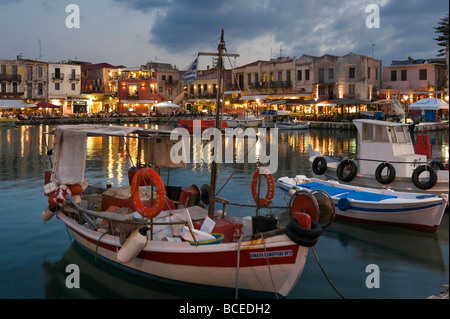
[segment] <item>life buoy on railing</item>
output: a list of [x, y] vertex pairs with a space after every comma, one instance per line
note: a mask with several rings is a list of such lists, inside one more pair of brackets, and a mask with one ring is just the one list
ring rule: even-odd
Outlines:
[[[260, 174], [260, 170], [263, 168], [259, 168], [252, 174], [251, 185], [251, 189], [253, 198], [256, 204], [260, 207], [266, 207], [270, 205], [274, 196], [275, 190], [275, 185], [273, 177], [271, 173], [270, 173], [267, 168], [265, 172]], [[264, 176], [266, 180], [267, 184], [267, 192], [264, 198], [259, 198], [259, 193], [258, 180], [260, 175]]]
[[317, 156], [313, 161], [312, 165], [312, 169], [313, 171], [316, 175], [320, 175], [324, 174], [327, 169], [327, 162], [325, 158], [321, 156]]
[[[164, 206], [165, 202], [165, 191], [164, 184], [161, 178], [157, 172], [150, 168], [146, 167], [139, 170], [133, 177], [131, 184], [131, 195], [133, 204], [135, 208], [143, 217], [150, 218], [156, 217], [162, 210]], [[149, 207], [144, 205], [140, 198], [139, 191], [139, 187], [143, 179], [150, 180], [151, 185], [155, 186], [156, 196], [153, 200], [152, 206]]]
[[[393, 165], [387, 162], [383, 162], [385, 163], [381, 163], [376, 169], [375, 172], [375, 176], [378, 182], [386, 185], [391, 183], [395, 179], [396, 175], [396, 171]], [[386, 167], [388, 171], [388, 175], [385, 177], [382, 176], [382, 172]]]
[[[437, 181], [437, 174], [433, 168], [431, 166], [427, 165], [421, 165], [414, 170], [412, 176], [412, 181], [414, 185], [418, 188], [425, 190], [432, 188], [436, 183]], [[429, 173], [429, 177], [428, 181], [423, 181], [423, 182], [419, 179], [421, 174], [426, 171], [430, 172]]]
[[[349, 182], [353, 180], [356, 176], [358, 171], [358, 168], [356, 164], [353, 160], [347, 159], [342, 161], [341, 161], [337, 168], [336, 172], [337, 176], [341, 181], [345, 182]], [[345, 177], [344, 175], [344, 169], [346, 169], [350, 171]]]

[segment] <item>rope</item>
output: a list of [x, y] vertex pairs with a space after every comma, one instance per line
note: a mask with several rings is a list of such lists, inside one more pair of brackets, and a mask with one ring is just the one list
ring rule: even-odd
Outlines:
[[235, 299], [238, 299], [238, 284], [239, 274], [240, 258], [240, 254], [241, 242], [244, 236], [244, 234], [242, 233], [238, 241], [237, 258], [237, 267], [236, 272], [235, 287]]
[[270, 277], [271, 279], [273, 289], [276, 299], [278, 299], [278, 294], [276, 292], [275, 286], [272, 275], [270, 267], [270, 265], [266, 249], [266, 244], [265, 246], [266, 240], [263, 233], [259, 233], [263, 241], [264, 253], [265, 255], [268, 268]]
[[311, 247], [311, 249], [320, 268], [325, 277], [331, 286], [342, 299], [346, 299], [337, 289], [333, 284], [327, 275], [321, 264], [315, 251], [314, 247]]

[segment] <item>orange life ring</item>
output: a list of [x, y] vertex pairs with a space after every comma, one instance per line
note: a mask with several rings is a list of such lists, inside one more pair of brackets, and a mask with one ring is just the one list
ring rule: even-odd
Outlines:
[[269, 174], [260, 174], [266, 178], [267, 185], [268, 189], [265, 198], [259, 198], [258, 187], [258, 180], [260, 173], [260, 168], [259, 168], [253, 173], [251, 183], [252, 196], [257, 206], [259, 202], [259, 207], [266, 207], [270, 205], [274, 196], [275, 190], [275, 185], [274, 180], [272, 174], [268, 173]]
[[[143, 217], [150, 218], [156, 217], [162, 210], [164, 206], [165, 202], [165, 189], [164, 184], [161, 178], [157, 172], [150, 168], [146, 167], [139, 170], [133, 177], [131, 184], [131, 195], [133, 204], [135, 208]], [[143, 179], [151, 182], [151, 185], [155, 186], [156, 192], [156, 197], [153, 201], [153, 205], [149, 207], [144, 205], [141, 200], [139, 194], [139, 187]]]

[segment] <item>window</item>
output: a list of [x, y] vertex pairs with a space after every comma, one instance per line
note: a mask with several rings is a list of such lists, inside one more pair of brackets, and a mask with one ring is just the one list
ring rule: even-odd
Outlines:
[[292, 71], [288, 70], [286, 72], [286, 81], [290, 82], [291, 80], [291, 72]]
[[362, 126], [362, 140], [363, 140], [373, 141], [374, 137], [373, 134], [374, 129], [373, 126], [375, 125], [363, 123]]
[[397, 81], [397, 71], [395, 70], [391, 70], [391, 81]]
[[319, 68], [319, 83], [323, 83], [324, 81], [324, 68]]
[[17, 75], [18, 73], [18, 66], [16, 65], [12, 65], [12, 73], [13, 75]]
[[280, 70], [278, 73], [278, 81], [281, 82], [282, 80], [282, 73]]
[[407, 70], [401, 70], [401, 81], [406, 81], [407, 79]]
[[328, 78], [330, 79], [334, 79], [334, 70], [333, 68], [329, 68], [328, 71]]
[[253, 83], [251, 81], [251, 74], [250, 72], [247, 76], [248, 80], [247, 78], [247, 83], [249, 84]]
[[74, 91], [76, 90], [76, 83], [72, 83], [71, 86], [71, 90]]
[[7, 65], [3, 65], [5, 64], [1, 65], [0, 72], [0, 74], [6, 74], [7, 72], [6, 73], [7, 67]]
[[0, 91], [4, 93], [7, 92], [7, 88], [6, 84], [8, 83], [5, 82], [1, 82], [1, 87], [0, 85], [1, 90]]
[[305, 80], [308, 81], [310, 80], [310, 71], [311, 70], [307, 69], [305, 71]]
[[41, 77], [39, 78], [43, 77], [43, 67], [38, 67], [38, 77]]
[[297, 79], [298, 81], [302, 81], [302, 70], [298, 70], [297, 73]]
[[38, 95], [43, 95], [43, 83], [38, 83]]
[[12, 82], [12, 92], [14, 93], [18, 93], [18, 83], [16, 82]]
[[60, 90], [60, 82], [55, 82], [55, 90], [58, 91]]
[[355, 85], [351, 84], [349, 86], [349, 95], [355, 95]]
[[258, 83], [259, 81], [258, 73], [255, 73], [254, 75], [255, 83]]
[[138, 84], [132, 84], [128, 85], [128, 95], [131, 97], [138, 97]]
[[355, 77], [355, 67], [349, 67], [349, 77], [350, 79], [354, 79]]
[[270, 82], [274, 82], [274, 75], [272, 71], [270, 74]]
[[378, 142], [389, 142], [388, 133], [387, 135], [386, 127], [384, 126], [376, 125], [375, 128], [375, 140]]
[[371, 70], [369, 66], [367, 70], [368, 78], [369, 80], [371, 77]]
[[420, 69], [419, 72], [419, 80], [427, 80], [427, 69]]
[[164, 75], [163, 74], [161, 78], [163, 82], [164, 81], [166, 80], [166, 76]]
[[265, 83], [266, 81], [266, 73], [263, 73], [262, 76], [262, 82]]

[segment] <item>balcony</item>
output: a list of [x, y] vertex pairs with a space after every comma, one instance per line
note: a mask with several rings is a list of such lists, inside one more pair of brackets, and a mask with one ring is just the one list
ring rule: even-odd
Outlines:
[[128, 97], [127, 95], [128, 100], [139, 100], [139, 94], [135, 93], [137, 94], [128, 94]]
[[64, 74], [62, 73], [52, 73], [52, 79], [53, 81], [58, 80], [63, 81], [64, 79]]
[[69, 79], [70, 81], [70, 82], [74, 83], [78, 83], [81, 79], [81, 75], [77, 75], [71, 74]]
[[22, 80], [22, 75], [16, 74], [0, 74], [0, 81], [17, 82], [21, 82]]

